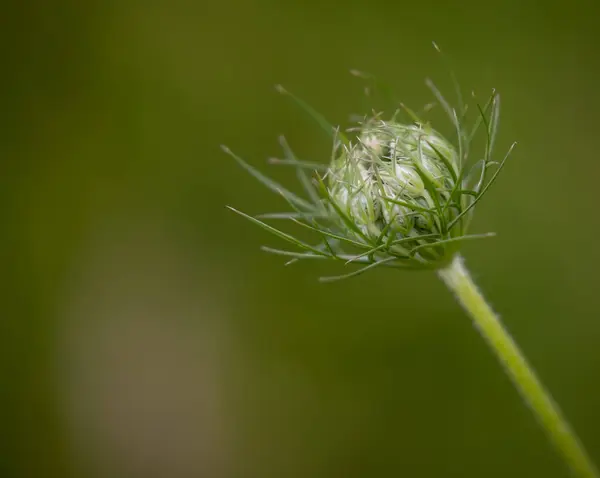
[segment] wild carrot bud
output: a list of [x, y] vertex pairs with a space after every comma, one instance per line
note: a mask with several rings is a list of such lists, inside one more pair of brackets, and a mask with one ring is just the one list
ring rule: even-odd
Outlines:
[[404, 245], [395, 249], [408, 251], [407, 246], [416, 246], [426, 240], [443, 237], [448, 225], [456, 215], [456, 209], [448, 206], [448, 201], [456, 187], [458, 163], [457, 153], [452, 145], [429, 127], [421, 125], [406, 125], [393, 121], [369, 120], [360, 128], [357, 143], [343, 148], [340, 155], [332, 161], [329, 176], [329, 193], [331, 198], [360, 230], [359, 236], [364, 235], [373, 239], [381, 237], [388, 242], [404, 239]]
[[[448, 140], [406, 108], [412, 122], [404, 123], [397, 121], [398, 110], [389, 121], [377, 115], [368, 119], [348, 131], [355, 134], [352, 138], [328, 124], [324, 118], [304, 102], [292, 96], [333, 138], [333, 152], [329, 165], [299, 161], [285, 141], [281, 141], [286, 157], [272, 162], [293, 166], [306, 194], [306, 198], [293, 193], [272, 181], [226, 148], [226, 152], [267, 187], [283, 196], [292, 208], [291, 212], [264, 214], [259, 218], [233, 210], [301, 250], [295, 251], [262, 247], [267, 251], [292, 258], [289, 263], [305, 259], [334, 259], [366, 264], [363, 268], [345, 275], [324, 279], [329, 280], [352, 276], [381, 265], [402, 268], [423, 268], [438, 269], [450, 263], [461, 241], [490, 235], [466, 235], [467, 229], [475, 206], [495, 180], [508, 155], [498, 164], [491, 157], [499, 116], [499, 99], [495, 91], [485, 106], [477, 105], [478, 116], [471, 125], [466, 122], [466, 108], [463, 104], [458, 111], [451, 107], [431, 82], [427, 83], [451, 120], [454, 143]], [[313, 246], [266, 223], [261, 219], [280, 219], [289, 220], [316, 233], [321, 240]], [[481, 125], [485, 127], [486, 146], [480, 160], [469, 164], [468, 157], [472, 141]], [[493, 166], [497, 168], [490, 179], [486, 175]], [[313, 181], [308, 177], [307, 170], [313, 170]], [[279, 92], [289, 94], [279, 86]]]

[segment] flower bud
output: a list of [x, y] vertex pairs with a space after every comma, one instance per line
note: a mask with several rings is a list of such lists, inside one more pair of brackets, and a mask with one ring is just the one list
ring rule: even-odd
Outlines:
[[[466, 106], [462, 105], [455, 111], [432, 83], [428, 83], [438, 101], [449, 116], [455, 133], [457, 149], [446, 139], [406, 108], [416, 123], [404, 124], [395, 120], [383, 121], [380, 116], [371, 117], [351, 130], [354, 134], [351, 138], [331, 125], [315, 110], [306, 103], [280, 88], [281, 92], [289, 95], [326, 130], [334, 137], [334, 155], [329, 165], [298, 160], [284, 138], [279, 139], [286, 157], [270, 162], [294, 167], [306, 197], [292, 192], [263, 174], [225, 147], [225, 151], [262, 184], [285, 199], [294, 211], [269, 213], [254, 217], [232, 208], [237, 213], [293, 246], [297, 250], [279, 249], [266, 246], [262, 250], [289, 258], [288, 264], [307, 259], [331, 259], [364, 265], [360, 269], [344, 275], [322, 278], [326, 282], [354, 276], [376, 267], [440, 269], [450, 264], [462, 241], [492, 236], [493, 234], [466, 234], [475, 207], [498, 176], [515, 144], [508, 151], [501, 161], [492, 161], [492, 153], [499, 120], [499, 98], [494, 90], [486, 105], [476, 105], [479, 116], [472, 124], [468, 119]], [[289, 220], [317, 234], [319, 243], [307, 242], [267, 223], [261, 219]], [[485, 129], [486, 144], [484, 154], [475, 162], [468, 160], [472, 142], [481, 126]], [[313, 171], [313, 182], [307, 173], [307, 168]], [[489, 178], [490, 167], [494, 171]]]
[[[329, 195], [336, 208], [345, 216], [339, 226], [348, 229], [348, 223], [356, 225], [351, 231], [356, 238], [371, 241], [375, 239], [386, 244], [391, 244], [389, 250], [382, 250], [379, 254], [384, 256], [390, 253], [405, 255], [414, 247], [439, 241], [442, 237], [446, 238], [448, 225], [456, 215], [456, 209], [448, 205], [456, 185], [458, 165], [458, 156], [453, 146], [430, 127], [422, 125], [406, 125], [392, 121], [388, 122], [378, 120], [367, 122], [361, 127], [356, 145], [344, 146], [340, 154], [332, 162], [329, 173]], [[448, 260], [443, 247], [434, 247], [429, 250], [424, 250], [418, 258], [426, 262]]]

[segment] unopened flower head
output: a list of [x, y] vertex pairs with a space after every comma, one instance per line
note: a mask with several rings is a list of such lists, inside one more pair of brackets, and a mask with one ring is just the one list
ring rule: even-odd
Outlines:
[[[333, 138], [333, 152], [328, 165], [299, 161], [282, 137], [281, 142], [286, 157], [273, 162], [293, 166], [307, 197], [292, 193], [258, 171], [225, 147], [224, 151], [266, 186], [286, 199], [292, 211], [254, 217], [230, 208], [293, 246], [294, 250], [263, 247], [266, 251], [290, 258], [287, 264], [307, 259], [326, 259], [363, 264], [362, 268], [346, 274], [320, 279], [330, 281], [351, 277], [378, 266], [437, 269], [438, 275], [456, 296], [502, 363], [526, 402], [534, 412], [574, 474], [583, 477], [600, 477], [594, 464], [509, 334], [477, 288], [456, 249], [463, 240], [490, 236], [466, 234], [475, 207], [498, 176], [515, 144], [499, 163], [492, 158], [499, 116], [499, 98], [494, 91], [486, 105], [476, 104], [474, 121], [468, 121], [467, 108], [457, 85], [458, 108], [453, 108], [432, 83], [426, 82], [450, 120], [451, 130], [450, 141], [408, 108], [403, 108], [409, 119], [398, 120], [398, 110], [387, 120], [380, 114], [373, 114], [348, 131], [353, 136], [347, 136], [327, 123], [325, 119], [303, 101], [291, 95]], [[264, 222], [265, 218], [289, 220], [315, 233], [317, 242], [305, 242]], [[473, 138], [483, 129], [485, 146], [474, 161], [469, 159]], [[313, 169], [314, 181], [305, 172]]]
[[[282, 137], [281, 142], [286, 157], [271, 162], [294, 166], [307, 198], [297, 195], [275, 183], [226, 148], [226, 152], [267, 187], [283, 196], [291, 207], [290, 212], [265, 214], [257, 218], [235, 211], [299, 249], [293, 250], [262, 248], [270, 252], [289, 257], [289, 263], [305, 259], [333, 259], [363, 264], [363, 268], [344, 275], [325, 279], [336, 279], [351, 276], [377, 266], [436, 269], [450, 263], [462, 241], [491, 235], [466, 235], [467, 229], [475, 206], [496, 178], [508, 155], [499, 163], [491, 159], [499, 116], [499, 97], [494, 91], [485, 105], [477, 105], [477, 115], [471, 123], [467, 122], [467, 108], [462, 104], [457, 111], [450, 106], [433, 84], [428, 84], [449, 117], [454, 142], [449, 140], [407, 108], [409, 120], [398, 121], [399, 110], [386, 120], [379, 113], [365, 118], [345, 134], [327, 123], [315, 110], [280, 87], [280, 91], [290, 95], [323, 127], [330, 132], [333, 140], [333, 151], [328, 165], [299, 161]], [[316, 233], [317, 243], [307, 243], [266, 223], [263, 219], [280, 219], [289, 220]], [[485, 133], [485, 148], [476, 161], [469, 161], [470, 145], [479, 130]], [[313, 169], [313, 178], [306, 173]]]
[[[356, 144], [343, 148], [339, 156], [333, 160], [329, 174], [329, 189], [331, 198], [337, 205], [359, 228], [358, 236], [364, 235], [374, 239], [383, 235], [383, 239], [390, 242], [407, 238], [414, 238], [413, 245], [417, 245], [422, 238], [440, 237], [448, 223], [456, 216], [454, 208], [447, 207], [437, 211], [438, 204], [447, 204], [457, 183], [458, 159], [454, 147], [429, 127], [415, 124], [405, 125], [394, 121], [370, 120], [361, 127]], [[405, 242], [404, 246], [395, 249], [406, 251], [409, 243]]]

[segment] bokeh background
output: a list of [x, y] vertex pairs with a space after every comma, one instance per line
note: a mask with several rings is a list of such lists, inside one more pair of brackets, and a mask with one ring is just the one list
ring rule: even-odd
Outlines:
[[[430, 45], [435, 39], [446, 52], [466, 92], [498, 89], [504, 99], [498, 149], [520, 142], [507, 167], [478, 210], [473, 232], [498, 231], [498, 238], [465, 244], [464, 254], [473, 273], [596, 459], [600, 461], [600, 397], [599, 190], [600, 33], [597, 1], [414, 2], [400, 1], [155, 0], [4, 1], [0, 45], [2, 51], [0, 173], [2, 304], [0, 355], [0, 477], [260, 478], [273, 477], [568, 477], [568, 473], [469, 321], [433, 274], [379, 270], [342, 283], [320, 285], [317, 276], [341, 272], [335, 264], [307, 263], [285, 269], [280, 258], [260, 253], [261, 244], [280, 246], [278, 240], [224, 209], [227, 203], [252, 214], [282, 209], [285, 204], [242, 171], [218, 146], [223, 143], [292, 188], [294, 173], [268, 165], [266, 159], [280, 154], [277, 136], [284, 133], [300, 157], [326, 162], [330, 143], [302, 112], [272, 88], [278, 82], [314, 105], [335, 124], [348, 125], [349, 116], [366, 110], [362, 82], [347, 73], [351, 67], [368, 71], [391, 84], [399, 97], [416, 110], [433, 99], [422, 80], [429, 76], [451, 94], [448, 69]], [[442, 131], [450, 125], [434, 110]]]

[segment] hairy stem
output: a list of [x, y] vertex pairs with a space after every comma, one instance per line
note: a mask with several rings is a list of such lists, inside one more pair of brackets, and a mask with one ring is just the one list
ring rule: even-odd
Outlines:
[[500, 361], [525, 401], [531, 408], [547, 434], [571, 469], [576, 476], [588, 478], [600, 478], [598, 471], [559, 409], [541, 383], [514, 341], [497, 316], [486, 302], [464, 266], [462, 258], [457, 256], [449, 266], [439, 271], [439, 276], [452, 291], [473, 320], [475, 325]]

